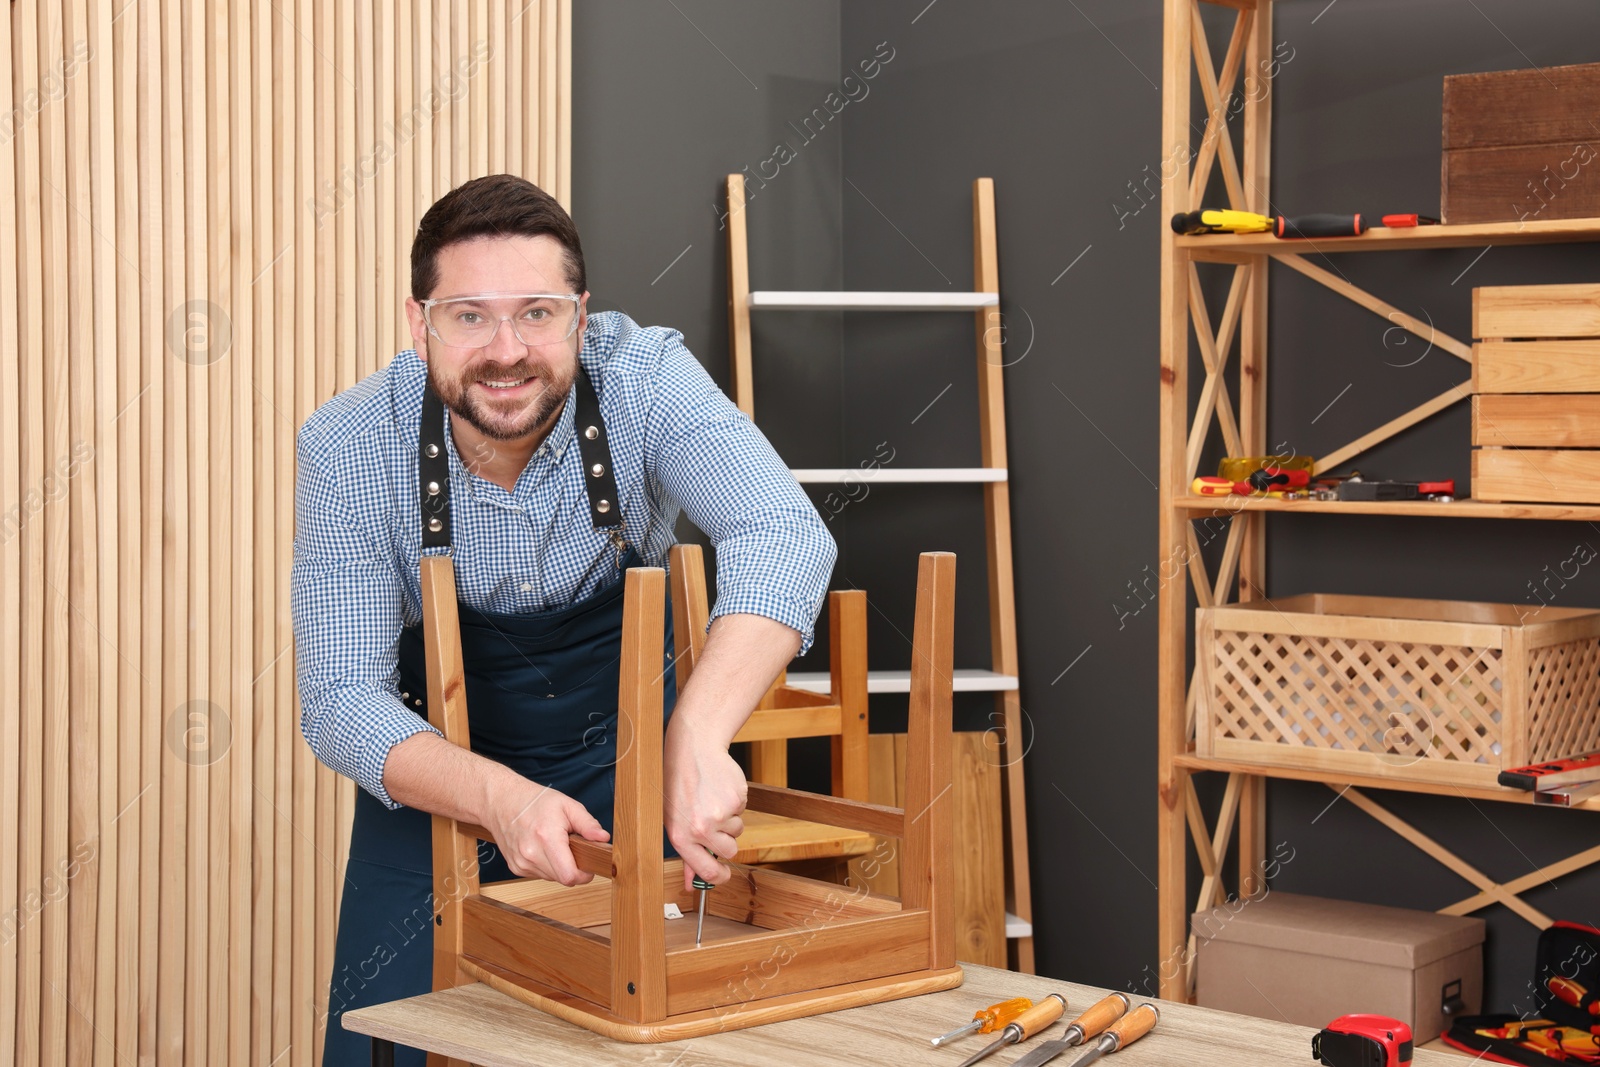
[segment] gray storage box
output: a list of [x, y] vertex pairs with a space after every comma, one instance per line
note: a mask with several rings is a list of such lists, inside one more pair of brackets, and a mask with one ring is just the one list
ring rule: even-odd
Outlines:
[[1196, 939], [1197, 1001], [1201, 1006], [1320, 1028], [1341, 1015], [1359, 1012], [1387, 1015], [1411, 1024], [1418, 1045], [1436, 1038], [1446, 1027], [1442, 1005], [1448, 993], [1459, 993], [1465, 1014], [1477, 1013], [1481, 1005], [1484, 920], [1275, 892], [1256, 900], [1244, 900], [1193, 916]]

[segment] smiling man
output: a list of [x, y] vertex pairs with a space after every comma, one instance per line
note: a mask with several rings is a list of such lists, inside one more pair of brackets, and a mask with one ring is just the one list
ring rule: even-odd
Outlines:
[[[482, 851], [485, 881], [520, 874], [579, 884], [568, 833], [604, 841], [612, 819], [623, 570], [631, 566], [664, 566], [680, 510], [716, 547], [718, 594], [702, 658], [671, 715], [663, 742], [667, 837], [685, 861], [685, 875], [723, 881], [741, 829], [747, 783], [727, 747], [779, 671], [810, 642], [836, 549], [817, 513], [761, 433], [720, 392], [672, 329], [641, 327], [617, 312], [588, 315], [585, 267], [575, 226], [557, 201], [520, 177], [496, 175], [469, 181], [434, 204], [421, 221], [412, 249], [412, 296], [404, 305], [415, 347], [315, 411], [299, 432], [292, 602], [303, 734], [321, 761], [359, 784], [329, 1000], [324, 1064], [367, 1063], [366, 1041], [341, 1030], [343, 1010], [427, 992], [431, 982], [432, 897], [429, 813], [481, 824], [495, 837]], [[419, 557], [451, 552], [457, 575], [472, 751], [449, 744], [426, 722]], [[664, 659], [669, 710], [674, 692], [669, 623]]]

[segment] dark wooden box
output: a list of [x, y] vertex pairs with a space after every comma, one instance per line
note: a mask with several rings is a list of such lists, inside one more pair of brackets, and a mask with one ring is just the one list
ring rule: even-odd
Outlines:
[[1448, 76], [1444, 79], [1441, 217], [1447, 223], [1503, 222], [1600, 217], [1600, 63]]

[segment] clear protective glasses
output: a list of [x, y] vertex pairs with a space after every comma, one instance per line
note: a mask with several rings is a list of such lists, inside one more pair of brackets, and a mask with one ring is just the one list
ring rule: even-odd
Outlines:
[[527, 346], [557, 343], [570, 338], [577, 328], [580, 296], [575, 294], [545, 293], [515, 294], [491, 293], [421, 301], [424, 318], [431, 333], [445, 345], [461, 348], [480, 348], [488, 346], [496, 336], [502, 323], [509, 322], [518, 341]]

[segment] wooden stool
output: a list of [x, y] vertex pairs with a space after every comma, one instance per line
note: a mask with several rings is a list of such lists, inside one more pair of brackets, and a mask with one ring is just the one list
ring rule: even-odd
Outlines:
[[[955, 955], [952, 897], [951, 685], [955, 556], [929, 552], [920, 557], [913, 642], [905, 810], [751, 783], [748, 809], [900, 839], [900, 900], [779, 872], [734, 865], [732, 880], [709, 893], [704, 944], [694, 947], [694, 919], [665, 920], [662, 908], [670, 903], [691, 916], [698, 896], [683, 890], [683, 863], [662, 856], [662, 706], [665, 573], [659, 568], [634, 568], [626, 574], [614, 831], [610, 845], [571, 838], [576, 865], [597, 877], [584, 887], [526, 878], [480, 885], [476, 842], [490, 837], [481, 827], [434, 817], [433, 857], [439, 916], [435, 931], [434, 989], [479, 982], [613, 1039], [636, 1042], [676, 1040], [952, 988], [963, 980]], [[468, 735], [452, 562], [448, 556], [428, 556], [421, 562], [430, 711], [447, 740], [466, 746]]]

